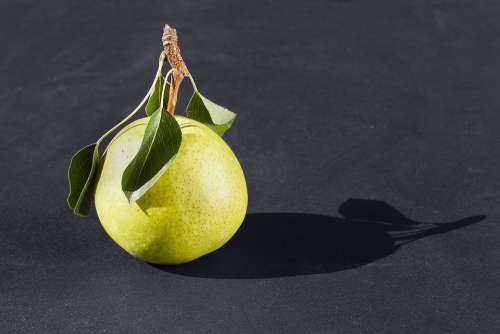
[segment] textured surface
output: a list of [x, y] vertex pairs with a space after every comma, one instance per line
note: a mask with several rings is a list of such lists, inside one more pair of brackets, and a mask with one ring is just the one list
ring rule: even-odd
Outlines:
[[245, 218], [248, 200], [247, 189], [242, 169], [237, 159], [223, 140], [213, 131], [202, 124], [184, 117], [176, 117], [182, 131], [182, 142], [175, 159], [157, 181], [144, 195], [131, 205], [122, 190], [122, 178], [123, 172], [139, 149], [149, 118], [143, 118], [131, 123], [116, 136], [108, 147], [104, 161], [102, 162], [95, 193], [95, 203], [96, 211], [103, 227], [113, 240], [131, 254], [145, 261], [166, 264], [176, 264], [188, 262], [219, 248], [233, 236]]
[[[221, 1], [180, 1], [122, 2], [114, 1], [1, 1], [0, 6], [0, 118], [0, 171], [0, 333], [13, 333], [481, 333], [499, 333], [500, 235], [500, 3], [496, 1], [412, 1], [408, 0], [296, 1]], [[71, 155], [80, 147], [91, 142], [129, 112], [143, 96], [154, 74], [161, 45], [162, 26], [166, 21], [177, 29], [183, 56], [202, 93], [239, 114], [237, 121], [225, 137], [245, 169], [249, 190], [249, 216], [233, 241], [211, 258], [180, 268], [154, 267], [135, 260], [113, 244], [101, 228], [94, 213], [86, 221], [73, 216], [66, 206], [66, 168]], [[181, 112], [189, 96], [189, 83], [184, 79], [177, 110]], [[436, 226], [422, 224], [430, 222], [452, 224]]]

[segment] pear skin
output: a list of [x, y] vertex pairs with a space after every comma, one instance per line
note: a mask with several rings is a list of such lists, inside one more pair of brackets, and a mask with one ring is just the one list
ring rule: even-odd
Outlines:
[[105, 231], [120, 247], [135, 257], [147, 262], [161, 264], [179, 264], [188, 262], [214, 251], [221, 247], [235, 234], [245, 217], [248, 201], [247, 187], [243, 171], [236, 157], [224, 140], [203, 124], [181, 116], [175, 116], [182, 130], [182, 141], [179, 151], [171, 165], [155, 184], [140, 198], [134, 203], [129, 203], [121, 187], [121, 179], [123, 172], [138, 151], [149, 118], [139, 119], [128, 125], [116, 135], [109, 145], [100, 167], [95, 193], [95, 204], [98, 216]]

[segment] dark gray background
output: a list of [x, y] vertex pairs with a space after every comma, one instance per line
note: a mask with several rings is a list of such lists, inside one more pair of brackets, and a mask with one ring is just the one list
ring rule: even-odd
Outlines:
[[[496, 1], [234, 1], [161, 1], [142, 2], [96, 1], [3, 1], [0, 5], [0, 114], [1, 118], [0, 257], [0, 333], [494, 333], [499, 333], [500, 233], [500, 2]], [[226, 138], [244, 166], [249, 188], [249, 215], [236, 237], [220, 251], [194, 263], [177, 268], [152, 266], [129, 257], [106, 236], [94, 213], [87, 219], [76, 218], [66, 206], [68, 160], [79, 147], [92, 142], [129, 112], [143, 96], [154, 74], [161, 45], [162, 25], [167, 22], [178, 29], [183, 55], [202, 92], [240, 115]], [[180, 114], [191, 89], [186, 80], [178, 110]]]

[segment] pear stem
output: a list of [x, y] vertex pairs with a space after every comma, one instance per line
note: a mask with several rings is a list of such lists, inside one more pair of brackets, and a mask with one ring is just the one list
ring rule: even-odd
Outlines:
[[167, 110], [170, 114], [174, 114], [177, 101], [177, 97], [180, 85], [185, 76], [190, 77], [190, 74], [182, 58], [178, 44], [178, 37], [175, 29], [166, 24], [163, 31], [162, 42], [164, 48], [164, 52], [172, 68], [171, 84], [169, 92], [169, 97], [167, 105]]
[[169, 91], [169, 97], [167, 105], [167, 112], [168, 112], [173, 115], [175, 112], [175, 110], [179, 88], [184, 76], [177, 71], [175, 69], [172, 73], [170, 90]]

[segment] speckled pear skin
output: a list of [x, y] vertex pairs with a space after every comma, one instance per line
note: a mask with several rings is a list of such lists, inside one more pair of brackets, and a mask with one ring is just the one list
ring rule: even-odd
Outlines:
[[139, 119], [120, 131], [110, 143], [99, 171], [95, 194], [96, 209], [103, 228], [115, 242], [130, 254], [144, 261], [160, 264], [179, 264], [188, 262], [220, 248], [234, 235], [245, 217], [248, 200], [246, 181], [241, 167], [237, 159], [227, 144], [209, 128], [198, 122], [181, 116], [176, 116], [183, 133], [182, 143], [175, 160], [159, 180], [135, 203], [129, 204], [121, 188], [121, 175], [138, 150], [149, 118]]

